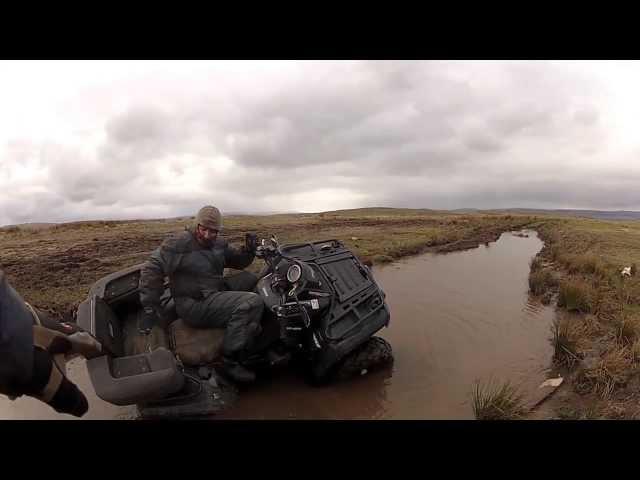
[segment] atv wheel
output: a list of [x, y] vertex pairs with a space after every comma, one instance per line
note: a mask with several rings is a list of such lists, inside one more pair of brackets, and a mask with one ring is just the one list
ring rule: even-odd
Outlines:
[[332, 371], [329, 376], [332, 381], [340, 381], [363, 375], [389, 365], [393, 363], [393, 355], [391, 346], [385, 339], [374, 336], [344, 358]]

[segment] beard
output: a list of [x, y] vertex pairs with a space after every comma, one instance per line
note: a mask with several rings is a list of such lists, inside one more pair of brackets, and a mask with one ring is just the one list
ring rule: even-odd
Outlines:
[[206, 238], [200, 235], [196, 232], [196, 238], [199, 243], [204, 247], [207, 248], [211, 248], [214, 244], [217, 237], [215, 238]]

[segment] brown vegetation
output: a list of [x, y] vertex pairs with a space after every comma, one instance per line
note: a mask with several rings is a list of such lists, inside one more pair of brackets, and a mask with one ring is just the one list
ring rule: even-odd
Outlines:
[[[549, 277], [541, 274], [543, 264], [551, 264], [558, 279], [557, 306], [576, 314], [567, 316], [560, 315], [553, 326], [554, 365], [565, 375], [574, 397], [567, 397], [556, 411], [560, 418], [637, 418], [640, 380], [640, 278], [636, 277], [635, 266], [640, 258], [640, 225], [585, 219], [550, 219], [535, 226], [546, 245], [531, 265], [530, 284], [532, 293], [537, 294], [553, 287]], [[621, 268], [631, 265], [632, 277], [622, 277]]]
[[[44, 226], [39, 229], [15, 227], [0, 229], [0, 265], [18, 291], [34, 305], [69, 320], [78, 304], [85, 298], [92, 284], [103, 276], [123, 268], [143, 262], [169, 233], [181, 231], [190, 222], [190, 218], [161, 220], [89, 221]], [[327, 212], [316, 214], [296, 214], [257, 216], [232, 216], [225, 218], [225, 238], [235, 244], [243, 242], [244, 233], [249, 231], [257, 233], [259, 237], [267, 237], [275, 233], [281, 243], [290, 243], [339, 238], [366, 263], [371, 264], [389, 262], [404, 256], [429, 251], [450, 251], [476, 247], [481, 243], [497, 239], [501, 232], [521, 228], [531, 222], [531, 217], [475, 214], [466, 215], [424, 210], [373, 208]], [[261, 268], [262, 262], [256, 260], [250, 269], [256, 271]]]
[[512, 420], [522, 418], [526, 411], [524, 403], [524, 396], [520, 393], [516, 387], [509, 382], [498, 383], [492, 379], [488, 381], [485, 385], [479, 381], [476, 382], [472, 393], [472, 406], [475, 418], [478, 420]]

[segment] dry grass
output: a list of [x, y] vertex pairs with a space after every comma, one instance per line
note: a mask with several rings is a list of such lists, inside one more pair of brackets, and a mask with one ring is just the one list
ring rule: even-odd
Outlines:
[[640, 362], [640, 339], [638, 339], [631, 345], [630, 349], [632, 358], [635, 363], [636, 363]]
[[615, 322], [616, 332], [616, 338], [621, 345], [633, 345], [640, 337], [640, 319], [637, 315], [624, 313], [617, 317]]
[[581, 360], [581, 349], [588, 330], [586, 325], [578, 320], [568, 317], [556, 317], [551, 328], [552, 335], [550, 340], [554, 349], [553, 361], [559, 365], [571, 369]]
[[[73, 311], [86, 296], [91, 285], [101, 277], [129, 266], [143, 262], [168, 234], [179, 232], [192, 221], [189, 217], [162, 220], [94, 221], [75, 222], [50, 226], [45, 229], [8, 228], [0, 229], [0, 265], [13, 285], [25, 299], [39, 308], [52, 310], [64, 316]], [[309, 214], [291, 214], [256, 216], [242, 215], [225, 217], [224, 237], [233, 245], [243, 242], [244, 232], [255, 232], [262, 238], [275, 233], [283, 244], [339, 238], [366, 263], [384, 263], [431, 248], [455, 243], [454, 249], [469, 248], [494, 237], [497, 232], [516, 230], [530, 223], [533, 218], [526, 215], [512, 215], [458, 214], [417, 209], [370, 208]], [[257, 260], [248, 270], [258, 271], [263, 263]]]
[[529, 289], [532, 294], [537, 296], [542, 295], [552, 288], [557, 286], [559, 284], [551, 271], [547, 269], [538, 269], [540, 267], [535, 267], [538, 268], [530, 273], [528, 281], [529, 281]]
[[603, 260], [597, 256], [592, 254], [570, 255], [561, 255], [558, 260], [563, 264], [569, 273], [574, 274], [580, 273], [581, 274], [593, 275], [604, 278], [608, 275], [609, 269]]
[[[582, 418], [623, 418], [628, 405], [618, 403], [622, 390], [632, 378], [635, 383], [640, 370], [640, 277], [636, 271], [640, 256], [640, 222], [625, 222], [570, 218], [566, 219], [549, 219], [538, 227], [538, 234], [546, 242], [542, 254], [546, 260], [551, 260], [562, 277], [559, 288], [558, 306], [582, 314], [583, 321], [574, 322], [573, 326], [556, 324], [554, 342], [556, 346], [554, 358], [566, 367], [575, 367], [578, 358], [587, 355], [575, 377], [571, 377], [574, 391], [581, 395], [572, 400], [572, 408], [583, 404], [582, 399], [597, 399], [598, 405], [597, 412], [585, 412], [584, 408], [578, 408], [570, 415]], [[621, 277], [621, 269], [631, 265], [632, 277]]]
[[578, 406], [564, 405], [557, 409], [556, 413], [561, 420], [603, 420], [622, 419], [626, 418], [626, 409], [624, 405], [616, 402], [605, 401], [598, 399], [584, 406]]
[[589, 390], [603, 399], [608, 399], [617, 387], [625, 385], [627, 381], [632, 373], [633, 359], [632, 349], [625, 346], [617, 346], [608, 351], [593, 365], [583, 369], [578, 377], [577, 382], [581, 391]]
[[540, 256], [536, 255], [537, 256], [532, 257], [529, 263], [530, 269], [531, 272], [535, 272], [539, 271], [542, 267], [543, 260]]
[[472, 394], [472, 403], [474, 415], [477, 420], [510, 420], [522, 418], [526, 412], [523, 395], [519, 393], [518, 389], [508, 381], [506, 381], [500, 384], [492, 380], [484, 384], [476, 380]]
[[608, 330], [607, 326], [602, 324], [598, 317], [594, 315], [590, 314], [589, 315], [585, 315], [583, 319], [584, 331], [586, 337], [592, 339], [596, 339], [602, 337]]
[[584, 313], [589, 313], [594, 312], [598, 297], [596, 289], [588, 282], [580, 278], [573, 278], [560, 281], [559, 286], [558, 306], [563, 307], [569, 311], [574, 311]]

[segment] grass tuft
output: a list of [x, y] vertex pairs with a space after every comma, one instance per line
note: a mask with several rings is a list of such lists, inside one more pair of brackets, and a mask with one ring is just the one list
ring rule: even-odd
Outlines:
[[537, 296], [542, 295], [548, 291], [549, 289], [558, 285], [558, 283], [552, 272], [549, 270], [545, 269], [543, 270], [532, 270], [529, 276], [529, 289], [532, 294]]
[[551, 329], [552, 333], [551, 342], [554, 349], [553, 359], [556, 363], [569, 369], [572, 369], [576, 363], [581, 359], [580, 346], [585, 335], [587, 333], [585, 325], [581, 324], [576, 321], [566, 317], [556, 317], [553, 322]]
[[590, 283], [578, 278], [568, 280], [564, 280], [560, 282], [558, 301], [558, 306], [566, 308], [569, 311], [574, 311], [584, 313], [591, 313], [594, 309], [597, 299], [597, 293]]
[[634, 315], [624, 313], [616, 317], [616, 338], [621, 345], [633, 345], [640, 337], [640, 318]]
[[562, 257], [562, 262], [570, 273], [574, 274], [578, 273], [597, 276], [602, 278], [606, 277], [608, 270], [605, 263], [597, 256], [592, 254], [584, 254], [580, 255], [566, 255]]
[[583, 370], [578, 377], [578, 381], [581, 389], [590, 389], [592, 393], [599, 395], [603, 399], [608, 399], [616, 388], [626, 384], [632, 369], [633, 359], [633, 353], [631, 348], [624, 346], [622, 347], [614, 347], [605, 354], [592, 366]]
[[536, 255], [536, 256], [532, 257], [529, 263], [530, 268], [531, 272], [539, 271], [542, 267], [542, 259], [540, 256]]
[[522, 418], [526, 411], [524, 404], [524, 397], [519, 392], [517, 388], [508, 381], [499, 384], [491, 379], [488, 383], [484, 384], [476, 380], [472, 394], [473, 408], [474, 415], [477, 420], [510, 420]]

